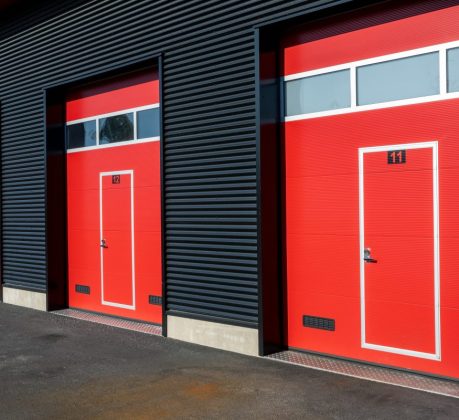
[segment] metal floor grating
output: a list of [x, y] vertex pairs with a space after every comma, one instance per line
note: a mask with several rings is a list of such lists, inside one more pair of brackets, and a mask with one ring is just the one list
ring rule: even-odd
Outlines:
[[447, 380], [433, 378], [413, 373], [405, 372], [383, 367], [362, 364], [357, 362], [347, 361], [336, 359], [329, 357], [292, 351], [289, 350], [266, 356], [268, 358], [288, 363], [339, 374], [374, 381], [428, 392], [452, 397], [459, 398], [459, 383]]
[[157, 335], [162, 336], [162, 329], [160, 326], [139, 322], [117, 318], [104, 315], [96, 314], [73, 309], [66, 309], [62, 310], [54, 311], [51, 313], [58, 315], [87, 321], [105, 325], [153, 335]]

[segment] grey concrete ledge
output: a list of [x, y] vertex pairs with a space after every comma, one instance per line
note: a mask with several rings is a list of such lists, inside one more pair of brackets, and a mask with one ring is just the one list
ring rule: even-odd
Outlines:
[[167, 336], [171, 338], [215, 348], [253, 356], [258, 356], [258, 330], [239, 326], [235, 326], [200, 320], [178, 317], [169, 315], [167, 318]]
[[47, 303], [46, 294], [44, 293], [29, 291], [7, 287], [3, 287], [3, 302], [9, 304], [25, 307], [42, 311], [47, 311]]

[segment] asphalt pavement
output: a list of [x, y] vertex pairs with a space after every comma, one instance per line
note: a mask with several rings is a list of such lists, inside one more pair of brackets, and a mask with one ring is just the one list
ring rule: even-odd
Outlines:
[[240, 355], [144, 334], [8, 305], [0, 303], [0, 419], [307, 419], [429, 419], [459, 419], [459, 399], [452, 398], [285, 364], [271, 360]]

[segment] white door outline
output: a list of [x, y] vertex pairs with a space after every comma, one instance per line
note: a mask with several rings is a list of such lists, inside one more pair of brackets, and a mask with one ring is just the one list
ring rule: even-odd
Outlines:
[[100, 244], [102, 244], [103, 236], [103, 195], [102, 190], [103, 177], [106, 176], [129, 174], [131, 180], [130, 184], [131, 190], [130, 198], [131, 204], [131, 244], [132, 278], [132, 305], [118, 303], [105, 300], [104, 293], [104, 249], [101, 245], [100, 250], [101, 272], [101, 303], [104, 305], [122, 308], [126, 309], [135, 310], [136, 306], [135, 297], [135, 258], [134, 235], [134, 170], [120, 170], [122, 171], [101, 172], [99, 178], [99, 185], [100, 231]]
[[[428, 359], [441, 361], [441, 335], [440, 312], [440, 276], [439, 243], [439, 185], [438, 162], [438, 141], [426, 142], [389, 145], [359, 148], [359, 215], [360, 237], [360, 296], [361, 318], [361, 344], [362, 348], [375, 350]], [[364, 153], [380, 152], [392, 150], [399, 150], [420, 149], [422, 148], [432, 148], [433, 193], [433, 229], [434, 247], [433, 251], [434, 255], [434, 291], [435, 353], [428, 353], [380, 345], [366, 342], [365, 296], [365, 270], [364, 253], [365, 243], [364, 220]]]

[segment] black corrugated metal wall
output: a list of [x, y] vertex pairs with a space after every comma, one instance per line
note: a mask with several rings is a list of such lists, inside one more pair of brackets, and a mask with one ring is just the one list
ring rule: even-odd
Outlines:
[[163, 79], [165, 158], [165, 190], [167, 309], [215, 317], [256, 326], [258, 314], [257, 207], [255, 68], [254, 24], [278, 17], [346, 1], [260, 0], [100, 0], [48, 2], [35, 11], [24, 9], [20, 17], [0, 27], [0, 87], [2, 140], [3, 280], [6, 286], [42, 291], [46, 290], [45, 195], [45, 159], [43, 87], [86, 76], [135, 59], [141, 59], [160, 52], [164, 53]]

